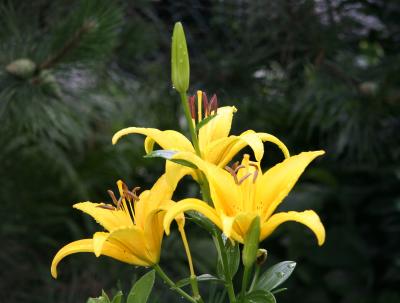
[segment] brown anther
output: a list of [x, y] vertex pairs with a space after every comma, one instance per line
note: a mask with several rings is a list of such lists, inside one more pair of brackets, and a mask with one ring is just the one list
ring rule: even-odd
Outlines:
[[248, 173], [240, 179], [237, 184], [240, 185], [251, 175], [252, 175], [252, 173]]
[[138, 197], [137, 193], [140, 189], [142, 187], [134, 187], [131, 191], [131, 192], [135, 198], [135, 200], [139, 200], [139, 195]]
[[253, 181], [252, 179], [253, 183], [254, 184], [258, 176], [258, 169], [254, 171], [253, 176]]
[[239, 161], [237, 161], [233, 163], [231, 167], [232, 167], [233, 170], [237, 170], [236, 169], [239, 165]]
[[215, 114], [217, 113], [218, 105], [217, 96], [214, 94], [211, 99], [209, 105], [209, 113], [211, 114]]
[[225, 170], [226, 170], [232, 175], [234, 179], [236, 184], [239, 184], [238, 177], [237, 179], [237, 174], [235, 172], [231, 167], [227, 166], [225, 166]]
[[99, 204], [101, 205], [97, 205], [96, 207], [109, 210], [115, 210], [116, 208], [114, 206], [106, 204]]
[[249, 163], [249, 166], [251, 166], [255, 168], [255, 170], [253, 174], [253, 182], [254, 184], [258, 176], [259, 168], [257, 164], [253, 163]]
[[205, 92], [203, 92], [202, 97], [204, 112], [204, 116], [207, 117], [208, 117], [210, 113], [209, 110], [209, 105], [207, 96]]
[[196, 119], [196, 115], [195, 100], [195, 96], [189, 96], [188, 99], [189, 106], [192, 119]]
[[108, 190], [107, 192], [111, 198], [113, 203], [118, 207], [118, 203], [119, 203], [116, 198], [115, 195], [112, 190]]
[[237, 166], [236, 166], [234, 170], [234, 171], [236, 175], [237, 173], [241, 168], [245, 168], [246, 167], [242, 164]]

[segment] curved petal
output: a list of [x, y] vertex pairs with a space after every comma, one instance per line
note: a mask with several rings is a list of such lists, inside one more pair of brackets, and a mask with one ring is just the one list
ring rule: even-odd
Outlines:
[[[290, 156], [290, 154], [285, 144], [280, 140], [276, 137], [270, 134], [266, 133], [257, 133], [257, 136], [264, 142], [270, 142], [275, 144], [280, 148], [283, 153], [285, 158], [289, 158]], [[257, 161], [259, 161], [258, 158]]]
[[122, 227], [113, 231], [109, 233], [104, 233], [103, 235], [96, 233], [101, 240], [92, 242], [97, 245], [94, 249], [94, 251], [100, 251], [103, 255], [103, 248], [106, 243], [110, 243], [114, 244], [124, 250], [125, 250], [148, 266], [154, 264], [159, 260], [154, 260], [153, 255], [148, 249], [148, 240], [145, 236], [143, 230], [135, 226], [129, 227]]
[[199, 130], [199, 142], [200, 150], [206, 150], [208, 144], [218, 139], [223, 138], [228, 136], [231, 128], [232, 121], [233, 115], [237, 110], [234, 106], [226, 106], [224, 107], [218, 108], [216, 117], [215, 117], [205, 125]]
[[[72, 242], [66, 245], [58, 251], [52, 261], [51, 268], [51, 273], [54, 278], [57, 278], [57, 267], [60, 261], [67, 256], [72, 254], [84, 252], [94, 252], [93, 243], [93, 239], [83, 239], [76, 241]], [[147, 264], [126, 252], [126, 251], [115, 245], [107, 242], [103, 244], [102, 255], [108, 256], [118, 260], [126, 263], [133, 264], [141, 266], [146, 266]]]
[[73, 207], [82, 211], [88, 214], [93, 217], [96, 221], [106, 229], [110, 231], [117, 228], [121, 226], [125, 226], [134, 225], [128, 214], [122, 210], [116, 210], [107, 209], [100, 207], [103, 205], [108, 205], [103, 203], [93, 203], [88, 201], [79, 203], [73, 205]]
[[[187, 151], [194, 152], [193, 146], [189, 140], [182, 134], [176, 131], [171, 130], [161, 131], [157, 129], [153, 128], [128, 127], [119, 131], [115, 133], [112, 139], [112, 143], [116, 144], [119, 139], [124, 136], [130, 134], [141, 134], [149, 137], [163, 148], [163, 149], [181, 151]], [[147, 140], [145, 144], [146, 151], [151, 148], [152, 149], [154, 142]]]
[[173, 220], [182, 213], [186, 211], [192, 210], [197, 211], [201, 213], [209, 219], [221, 229], [222, 229], [222, 222], [215, 209], [211, 207], [206, 203], [200, 200], [193, 198], [188, 198], [180, 201], [171, 206], [165, 215], [163, 224], [166, 234], [169, 235], [170, 231], [170, 225]]
[[211, 195], [214, 206], [218, 213], [224, 213], [229, 216], [236, 215], [235, 206], [241, 205], [239, 200], [240, 196], [238, 188], [232, 175], [227, 171], [203, 160], [194, 154], [192, 153], [182, 152], [174, 155], [173, 158], [185, 160], [192, 163], [205, 173], [210, 186]]
[[225, 150], [224, 154], [221, 156], [220, 163], [218, 163], [218, 167], [223, 167], [232, 160], [235, 155], [246, 146], [250, 146], [252, 148], [255, 157], [257, 161], [261, 160], [264, 154], [264, 148], [263, 143], [254, 131], [250, 130], [244, 132], [239, 136], [229, 136], [236, 138], [235, 142], [231, 146]]
[[304, 152], [286, 159], [282, 162], [269, 169], [262, 177], [257, 179], [256, 184], [257, 188], [256, 195], [256, 199], [261, 205], [262, 214], [261, 218], [267, 218], [274, 212], [276, 208], [288, 194], [295, 184], [309, 163], [318, 156], [324, 154], [324, 151], [314, 151], [312, 152]]
[[144, 229], [144, 235], [146, 239], [147, 243], [148, 250], [154, 263], [158, 263], [160, 257], [161, 247], [164, 231], [163, 224], [163, 220], [165, 215], [165, 211], [161, 210], [154, 210], [147, 216]]
[[324, 243], [325, 239], [325, 228], [321, 222], [319, 217], [313, 210], [308, 210], [303, 212], [296, 212], [294, 211], [278, 213], [270, 217], [267, 221], [262, 224], [260, 236], [260, 241], [264, 239], [268, 236], [281, 224], [288, 221], [293, 221], [298, 222], [305, 225], [313, 231], [317, 239], [320, 246]]
[[165, 169], [165, 173], [167, 182], [171, 187], [176, 188], [177, 185], [184, 176], [189, 175], [195, 176], [195, 170], [192, 168], [179, 164], [175, 163], [171, 161], [166, 161]]
[[223, 232], [227, 237], [231, 238], [236, 241], [243, 243], [246, 235], [253, 220], [257, 215], [256, 213], [242, 212], [237, 214], [237, 215], [233, 217], [229, 217], [225, 216], [223, 218]]

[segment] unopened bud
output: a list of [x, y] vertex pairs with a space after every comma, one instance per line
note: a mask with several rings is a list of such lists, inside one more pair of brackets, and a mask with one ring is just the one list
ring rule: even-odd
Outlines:
[[23, 59], [18, 59], [12, 62], [5, 67], [6, 71], [12, 75], [17, 77], [20, 78], [25, 79], [29, 78], [33, 75], [36, 70], [37, 66], [32, 60], [25, 58], [21, 58]]
[[260, 220], [259, 216], [256, 216], [253, 220], [247, 233], [244, 240], [244, 247], [242, 253], [242, 260], [245, 267], [247, 267], [252, 266], [256, 259], [258, 248], [260, 232]]
[[185, 36], [182, 24], [179, 22], [177, 22], [174, 27], [172, 39], [171, 60], [171, 71], [172, 83], [174, 87], [178, 92], [182, 93], [186, 93], [189, 87], [190, 73], [189, 57], [187, 47]]
[[265, 262], [267, 258], [268, 254], [267, 250], [263, 249], [258, 249], [256, 256], [256, 263], [259, 267], [260, 266], [265, 263]]

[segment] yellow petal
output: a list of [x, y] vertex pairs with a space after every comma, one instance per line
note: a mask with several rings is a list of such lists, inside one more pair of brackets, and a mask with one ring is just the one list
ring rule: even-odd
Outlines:
[[88, 202], [83, 202], [73, 205], [73, 207], [82, 211], [88, 214], [93, 217], [96, 221], [106, 229], [110, 231], [121, 226], [128, 226], [133, 224], [128, 214], [122, 210], [113, 210], [105, 209], [98, 206], [105, 205], [102, 203], [94, 203], [87, 201]]
[[163, 224], [166, 234], [169, 235], [170, 231], [170, 225], [173, 220], [182, 213], [186, 211], [192, 210], [197, 211], [201, 213], [209, 219], [221, 229], [222, 229], [222, 223], [216, 211], [206, 203], [200, 200], [192, 198], [188, 198], [180, 201], [171, 206], [165, 215]]
[[303, 212], [296, 212], [294, 211], [278, 213], [272, 216], [265, 222], [262, 225], [260, 236], [260, 240], [264, 239], [268, 236], [281, 224], [288, 221], [295, 221], [301, 223], [305, 225], [313, 231], [317, 239], [320, 246], [324, 243], [325, 239], [325, 230], [323, 225], [320, 220], [319, 216], [312, 210], [308, 210]]
[[269, 169], [262, 177], [256, 180], [257, 189], [256, 196], [256, 200], [261, 204], [262, 214], [262, 219], [267, 218], [274, 212], [276, 208], [288, 194], [293, 187], [304, 170], [309, 163], [318, 156], [324, 154], [324, 151], [315, 151], [313, 152], [304, 152], [286, 159], [282, 162]]
[[[280, 140], [276, 137], [270, 134], [266, 133], [257, 133], [257, 136], [264, 142], [270, 142], [276, 144], [281, 150], [286, 158], [290, 157], [290, 154], [285, 144]], [[257, 161], [259, 161], [258, 158]]]
[[148, 251], [154, 264], [158, 262], [160, 258], [160, 254], [162, 241], [164, 232], [163, 225], [163, 221], [165, 214], [165, 210], [153, 210], [147, 217], [145, 222], [144, 235], [146, 239], [147, 243]]
[[[60, 261], [67, 256], [75, 253], [88, 252], [94, 252], [93, 243], [93, 239], [83, 239], [81, 240], [75, 241], [68, 244], [59, 250], [53, 259], [51, 266], [51, 273], [54, 278], [57, 278], [57, 267]], [[123, 262], [142, 266], [146, 266], [147, 264], [131, 255], [119, 247], [113, 244], [106, 242], [103, 246], [102, 251], [102, 255], [108, 256]]]
[[191, 175], [194, 176], [196, 171], [192, 168], [179, 164], [175, 163], [171, 161], [166, 161], [165, 170], [166, 180], [170, 187], [176, 188], [177, 185], [182, 178], [187, 175]]
[[244, 132], [239, 136], [230, 136], [238, 139], [228, 148], [227, 148], [221, 158], [220, 162], [217, 166], [223, 167], [231, 161], [234, 156], [241, 150], [246, 146], [250, 146], [254, 153], [256, 160], [259, 161], [261, 160], [264, 154], [264, 148], [263, 143], [255, 132], [251, 130], [247, 130], [249, 131]]
[[249, 230], [249, 228], [253, 220], [257, 215], [256, 213], [242, 212], [235, 215], [237, 216], [231, 217], [223, 216], [223, 231], [226, 236], [232, 239], [241, 243], [244, 243], [244, 239]]
[[113, 231], [109, 233], [105, 233], [105, 237], [103, 241], [99, 241], [96, 243], [104, 246], [102, 247], [95, 247], [94, 250], [100, 250], [102, 255], [105, 243], [111, 243], [121, 248], [126, 250], [129, 254], [134, 256], [144, 264], [148, 266], [153, 265], [159, 261], [154, 259], [154, 255], [152, 253], [148, 248], [148, 241], [151, 241], [151, 239], [146, 239], [145, 235], [143, 230], [134, 226], [129, 227], [122, 227]]
[[211, 195], [214, 206], [218, 213], [224, 213], [229, 216], [234, 216], [236, 213], [235, 208], [237, 205], [241, 205], [239, 200], [240, 198], [239, 190], [232, 175], [224, 169], [220, 168], [217, 166], [207, 162], [198, 157], [194, 153], [181, 152], [174, 155], [173, 159], [181, 159], [192, 163], [205, 173], [209, 182]]
[[208, 144], [218, 139], [223, 138], [228, 136], [231, 128], [233, 113], [237, 111], [236, 107], [230, 106], [222, 107], [217, 109], [217, 116], [210, 121], [199, 130], [199, 142], [200, 150], [206, 150]]
[[150, 190], [142, 192], [139, 196], [139, 201], [135, 201], [135, 213], [136, 225], [143, 229], [148, 215], [153, 211], [159, 208], [161, 204], [165, 201], [170, 200], [175, 189], [175, 187], [171, 186], [167, 181], [166, 175], [164, 174], [159, 178]]
[[194, 152], [193, 146], [189, 140], [182, 134], [178, 132], [171, 130], [161, 131], [157, 129], [151, 128], [128, 127], [119, 131], [115, 133], [112, 139], [112, 143], [116, 144], [119, 139], [124, 136], [130, 134], [141, 134], [151, 138], [151, 139], [146, 140], [145, 145], [146, 150], [148, 149], [152, 149], [154, 144], [151, 140], [155, 141], [158, 144], [164, 149], [169, 150], [183, 151], [187, 151]]

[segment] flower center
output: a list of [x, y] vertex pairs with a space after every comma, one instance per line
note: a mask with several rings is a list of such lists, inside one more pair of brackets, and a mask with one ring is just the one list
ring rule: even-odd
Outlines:
[[134, 223], [135, 216], [134, 211], [134, 203], [140, 200], [137, 194], [141, 187], [135, 187], [131, 190], [128, 189], [127, 185], [123, 182], [119, 180], [117, 183], [119, 190], [120, 194], [120, 198], [118, 200], [112, 190], [107, 191], [112, 201], [115, 206], [107, 204], [102, 204], [97, 206], [97, 207], [110, 210], [122, 210], [127, 213]]
[[[237, 185], [241, 185], [245, 180], [251, 176], [254, 176], [252, 177], [252, 181], [253, 185], [255, 183], [258, 176], [258, 173], [259, 169], [257, 164], [252, 162], [248, 161], [248, 155], [245, 155], [244, 160], [240, 165], [238, 161], [231, 166], [225, 166], [225, 170], [227, 170], [233, 177]], [[243, 176], [240, 171], [241, 169], [245, 169], [245, 171], [246, 171]], [[252, 167], [255, 169], [250, 169], [250, 167]]]

